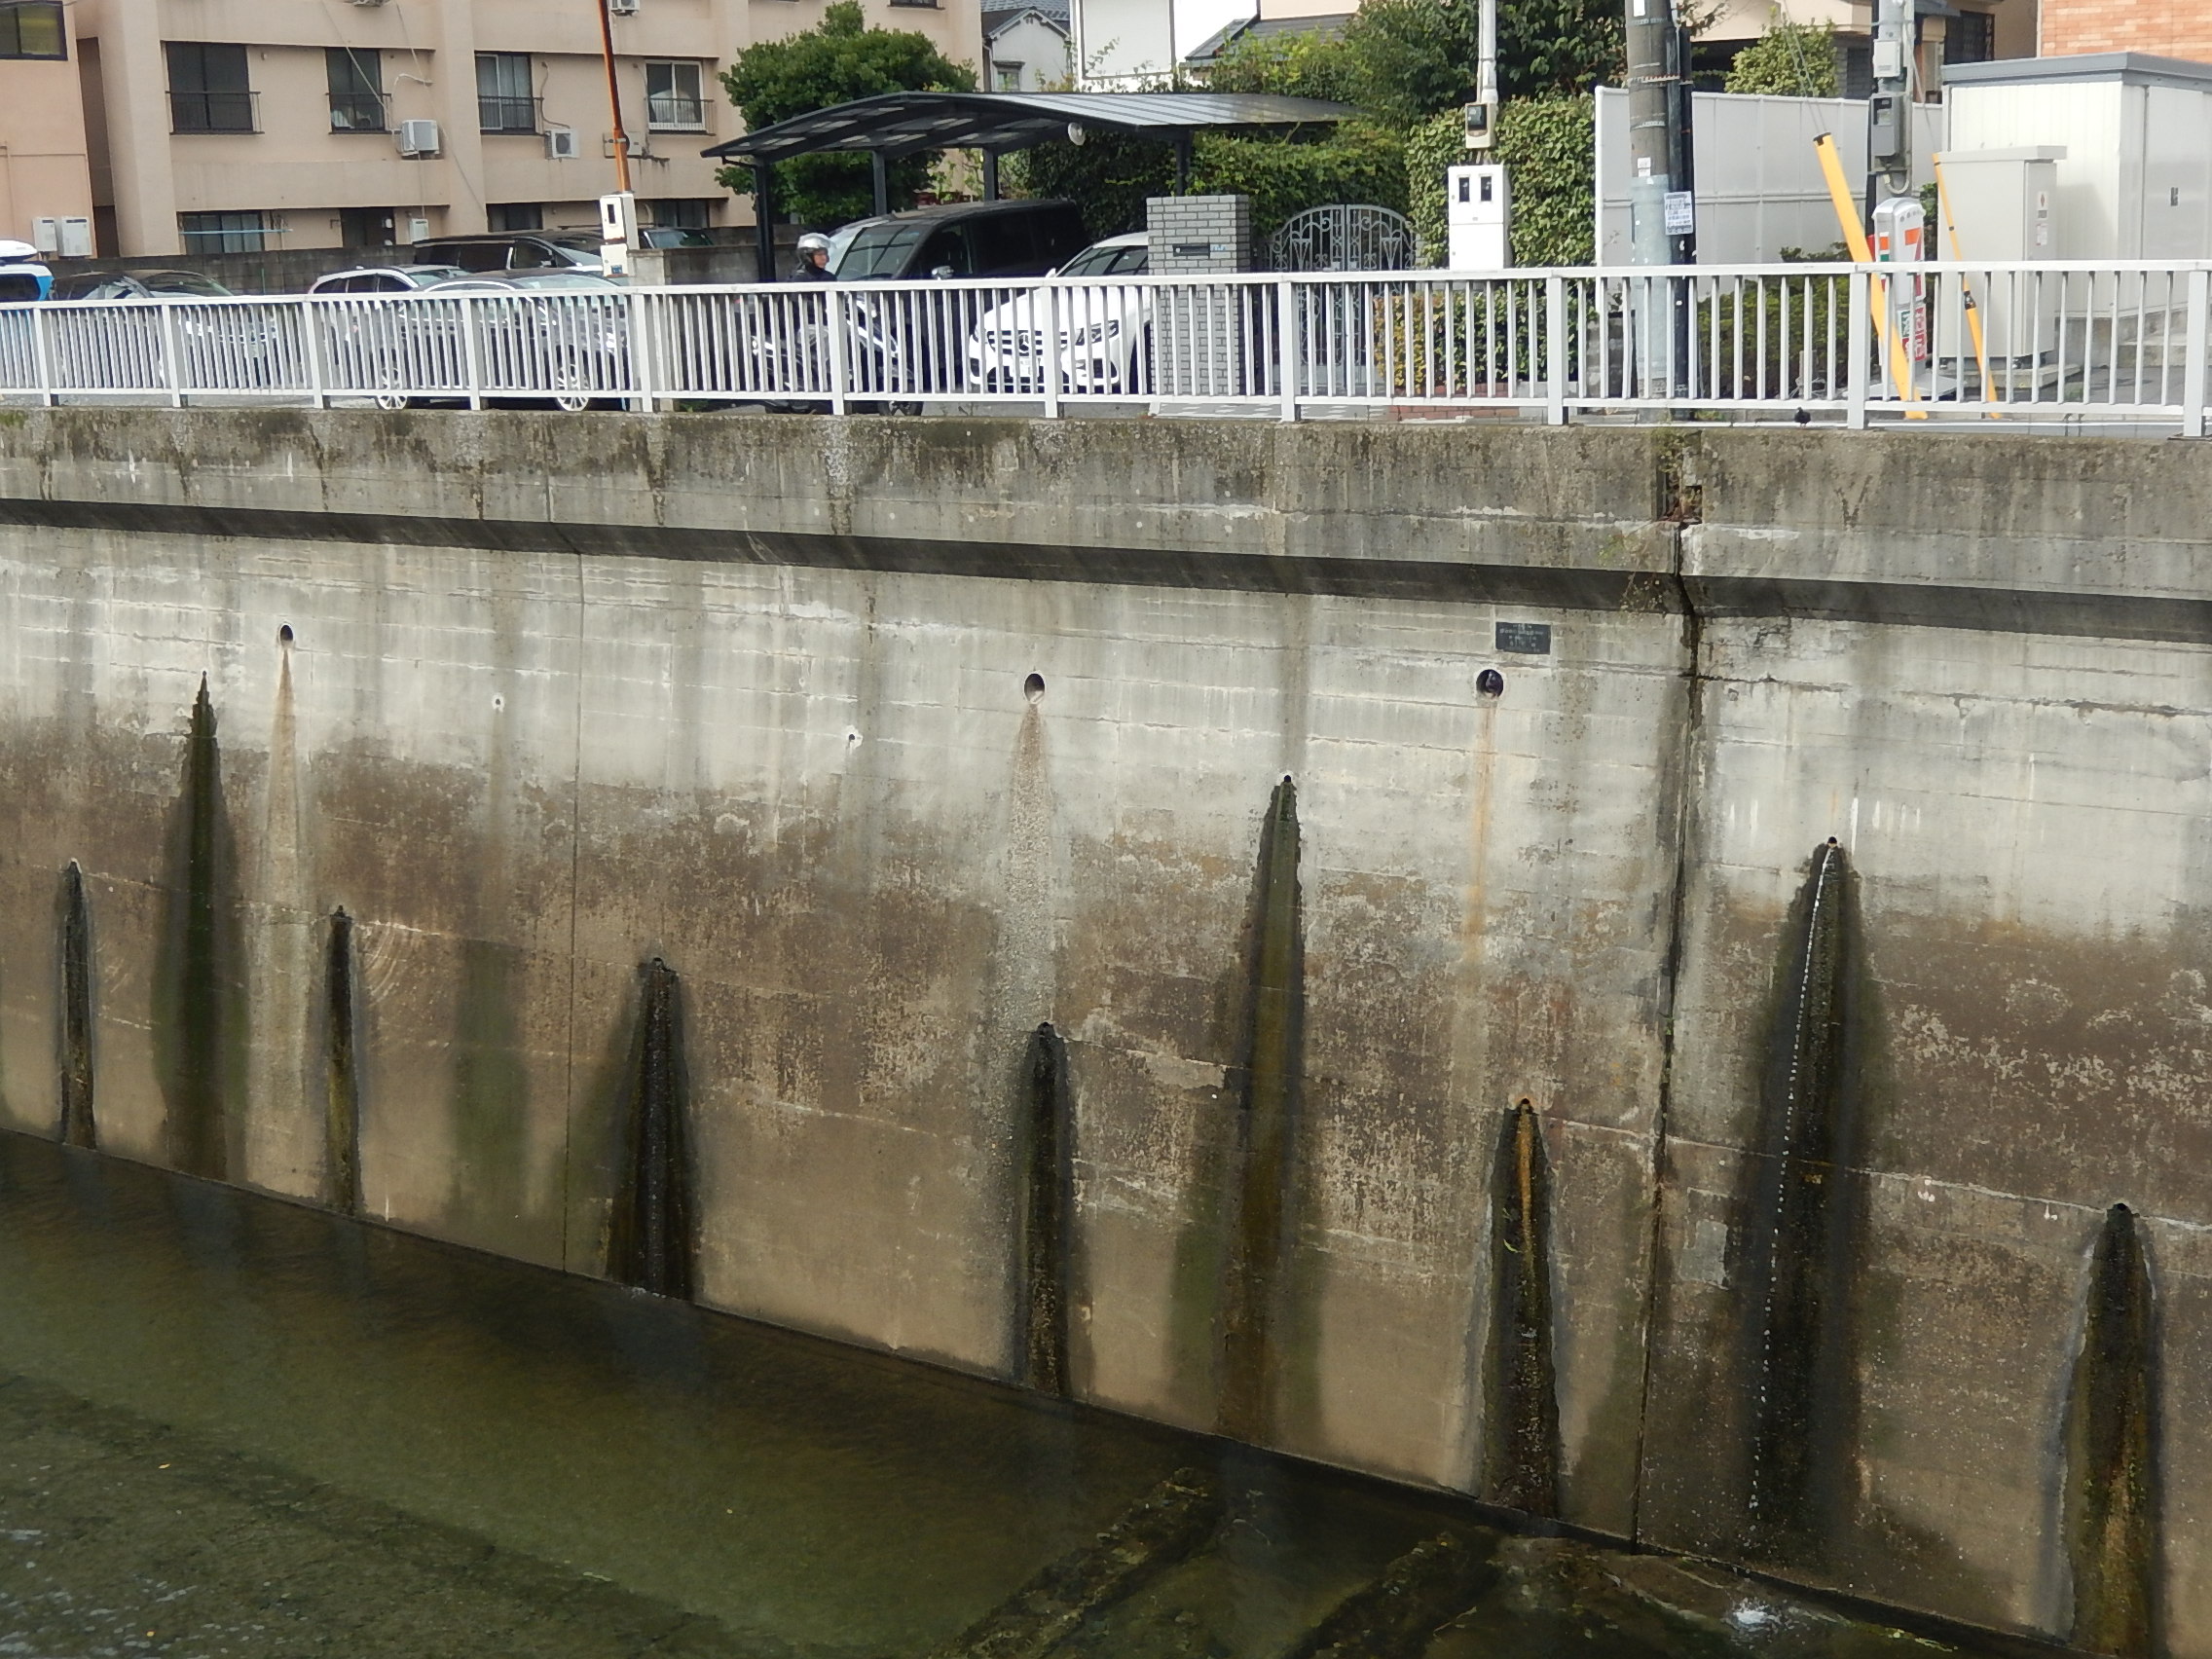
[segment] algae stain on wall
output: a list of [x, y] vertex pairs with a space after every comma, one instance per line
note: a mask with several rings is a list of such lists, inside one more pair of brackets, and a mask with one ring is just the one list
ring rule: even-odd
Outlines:
[[2155, 1292], [2141, 1223], [2126, 1204], [2114, 1204], [2106, 1213], [2092, 1256], [2082, 1346], [2073, 1375], [2066, 1428], [2065, 1534], [2074, 1593], [2070, 1640], [2077, 1648], [2125, 1659], [2148, 1659], [2160, 1650], [2162, 1559], [2160, 1526], [2162, 1488], [2158, 1441], [2157, 1320]]
[[152, 1006], [154, 1055], [165, 1107], [165, 1147], [171, 1167], [210, 1179], [228, 1179], [234, 1169], [238, 1107], [244, 1083], [247, 1011], [240, 928], [237, 846], [224, 796], [217, 719], [204, 676], [190, 717], [178, 795], [170, 817], [166, 850], [166, 914], [157, 952]]
[[90, 903], [83, 871], [74, 859], [65, 867], [60, 885], [58, 940], [59, 993], [57, 1137], [65, 1144], [86, 1149], [96, 1148], [94, 1031], [94, 965]]

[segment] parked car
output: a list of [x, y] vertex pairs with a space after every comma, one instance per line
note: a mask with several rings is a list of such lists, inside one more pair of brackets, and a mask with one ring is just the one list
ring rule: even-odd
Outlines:
[[311, 294], [364, 293], [369, 294], [416, 291], [441, 282], [467, 276], [468, 273], [458, 266], [447, 264], [416, 264], [400, 266], [362, 267], [332, 273], [316, 279], [308, 290]]
[[451, 264], [473, 274], [491, 274], [571, 270], [598, 274], [603, 268], [597, 238], [563, 232], [530, 232], [451, 236], [427, 239], [411, 244], [418, 262]]
[[398, 408], [415, 401], [454, 395], [464, 383], [469, 351], [461, 307], [450, 303], [472, 295], [506, 302], [475, 308], [475, 349], [478, 372], [501, 400], [550, 402], [563, 409], [578, 410], [620, 397], [627, 387], [629, 356], [627, 313], [622, 285], [592, 273], [568, 270], [450, 278], [417, 290], [415, 303], [385, 307], [332, 308], [328, 346], [337, 383], [369, 390], [380, 407]]
[[178, 270], [149, 270], [130, 272], [73, 272], [55, 280], [52, 298], [60, 301], [92, 301], [141, 299], [166, 297], [213, 299], [236, 297], [233, 290], [203, 274]]
[[668, 226], [654, 226], [640, 229], [641, 244], [646, 248], [661, 249], [696, 247], [712, 247], [716, 244], [710, 235], [694, 228]]
[[859, 221], [841, 228], [831, 239], [830, 271], [840, 281], [1037, 276], [1047, 273], [1083, 248], [1086, 240], [1079, 210], [1073, 202], [1048, 200], [976, 203], [929, 207]]
[[[1151, 382], [1153, 296], [1150, 288], [1131, 284], [1063, 292], [1057, 312], [1057, 332], [1048, 346], [1047, 310], [1039, 293], [1022, 294], [986, 312], [968, 340], [967, 354], [971, 384], [984, 391], [1030, 393], [1045, 390], [1048, 364], [1057, 355], [1063, 390], [1147, 396]], [[1138, 276], [1149, 272], [1148, 237], [1140, 232], [1107, 239], [1085, 249], [1054, 274], [1062, 277]]]
[[52, 271], [44, 262], [44, 257], [34, 244], [10, 239], [0, 239], [0, 304], [40, 301], [48, 297], [54, 282]]

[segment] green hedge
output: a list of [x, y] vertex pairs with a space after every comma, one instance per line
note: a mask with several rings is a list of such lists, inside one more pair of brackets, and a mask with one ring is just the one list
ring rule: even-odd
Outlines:
[[[1518, 266], [1583, 265], [1595, 260], [1594, 100], [1585, 95], [1512, 100], [1500, 110], [1495, 158], [1508, 168], [1513, 198], [1512, 254]], [[1446, 257], [1445, 168], [1467, 160], [1460, 113], [1452, 110], [1412, 129], [1406, 142], [1406, 169], [1414, 218], [1427, 263], [1441, 264]]]

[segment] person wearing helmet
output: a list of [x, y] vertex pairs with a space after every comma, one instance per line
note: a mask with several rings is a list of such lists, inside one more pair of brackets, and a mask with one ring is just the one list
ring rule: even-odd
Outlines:
[[830, 242], [828, 238], [818, 233], [808, 233], [799, 238], [796, 244], [798, 259], [797, 279], [802, 280], [830, 281], [835, 279], [829, 268]]

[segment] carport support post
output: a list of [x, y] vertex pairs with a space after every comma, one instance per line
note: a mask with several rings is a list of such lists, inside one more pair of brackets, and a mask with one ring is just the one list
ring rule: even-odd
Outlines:
[[890, 212], [889, 196], [888, 164], [884, 152], [879, 149], [869, 151], [870, 157], [874, 213], [879, 216]]
[[996, 201], [1000, 199], [998, 163], [998, 153], [991, 149], [984, 149], [981, 154], [982, 198], [986, 201]]
[[773, 166], [769, 160], [755, 158], [754, 166], [756, 223], [757, 279], [762, 284], [776, 281], [773, 214]]

